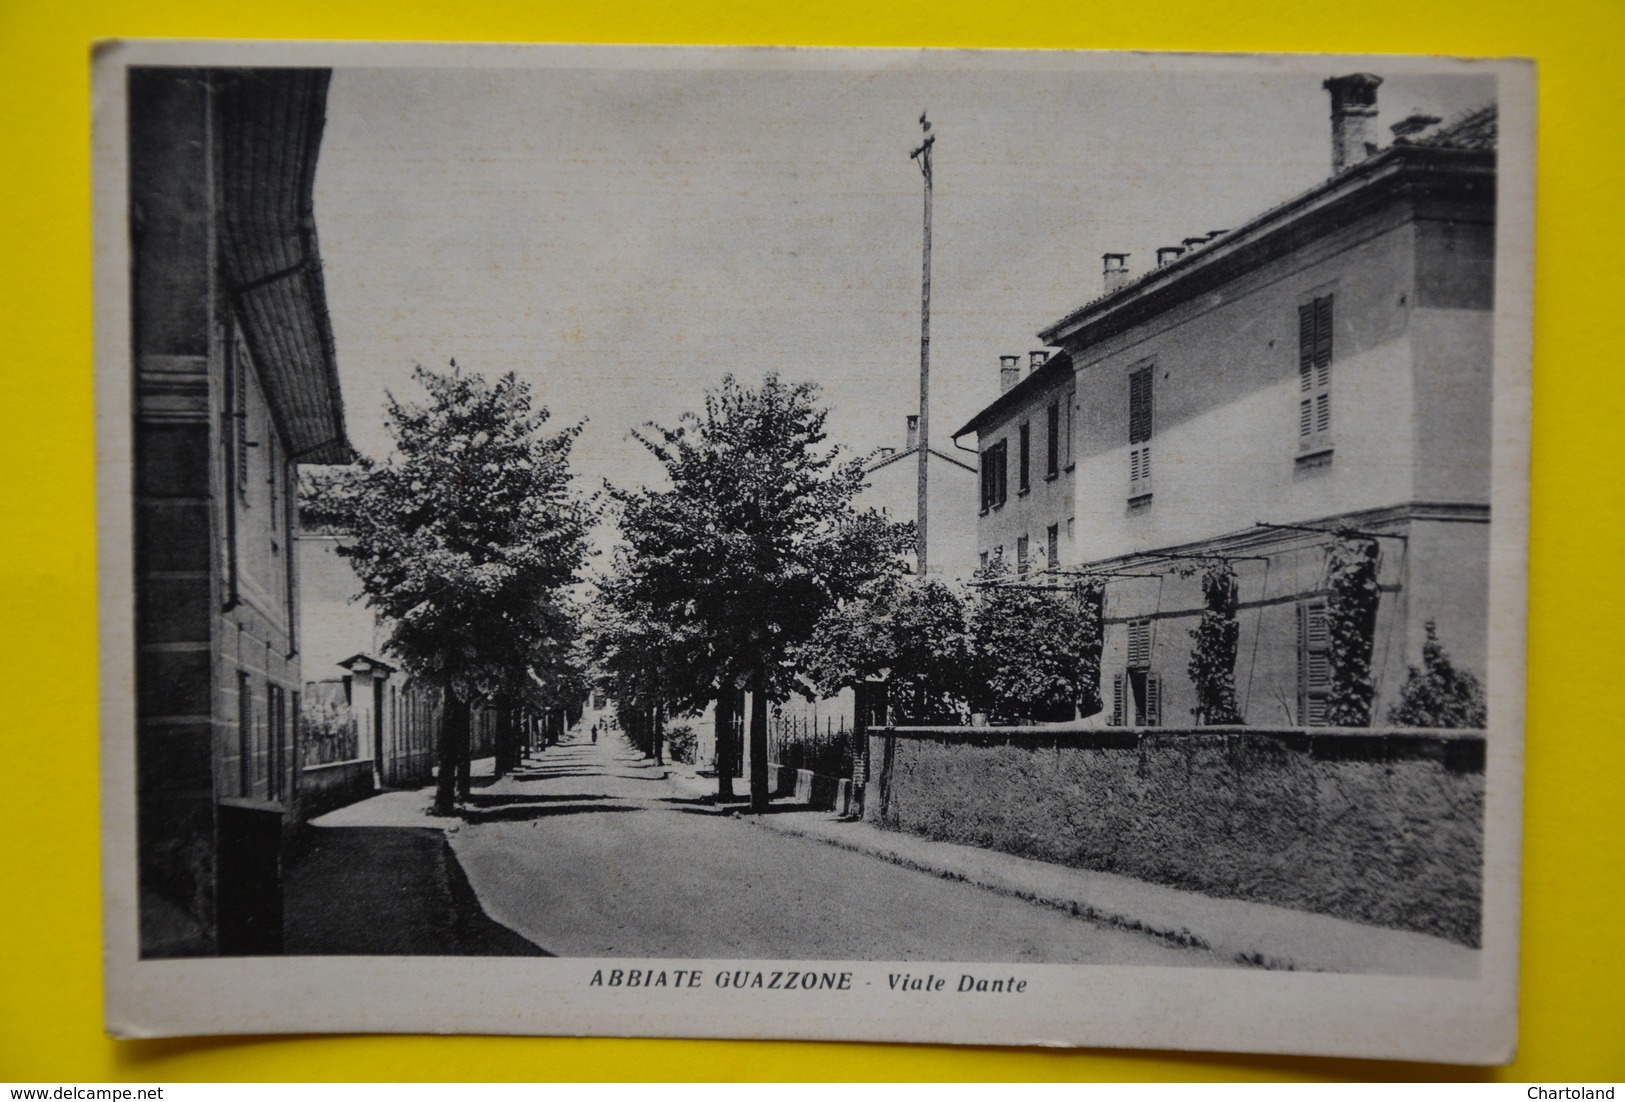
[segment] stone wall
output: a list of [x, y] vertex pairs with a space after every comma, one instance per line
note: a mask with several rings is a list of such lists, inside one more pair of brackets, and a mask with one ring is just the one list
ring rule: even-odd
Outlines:
[[872, 783], [864, 804], [867, 818], [883, 827], [1077, 867], [1109, 871], [1208, 894], [1250, 899], [1478, 944], [1483, 850], [1483, 738], [1476, 732], [1289, 730], [1234, 728], [1065, 730], [1047, 729], [879, 729], [871, 735]]

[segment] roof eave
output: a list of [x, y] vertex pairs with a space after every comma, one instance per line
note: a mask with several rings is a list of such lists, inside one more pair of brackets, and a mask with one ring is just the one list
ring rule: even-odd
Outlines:
[[1192, 274], [1222, 262], [1258, 241], [1262, 236], [1406, 172], [1495, 159], [1495, 150], [1461, 149], [1408, 145], [1391, 147], [1264, 212], [1218, 241], [1147, 272], [1118, 290], [1088, 302], [1037, 334], [1047, 344], [1060, 345], [1086, 325], [1101, 321], [1123, 308]]

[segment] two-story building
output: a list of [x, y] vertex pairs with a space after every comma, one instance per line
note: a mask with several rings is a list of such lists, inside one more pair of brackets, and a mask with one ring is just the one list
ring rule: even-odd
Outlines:
[[1429, 621], [1457, 665], [1482, 676], [1486, 666], [1497, 114], [1490, 105], [1446, 125], [1415, 116], [1396, 127], [1393, 144], [1379, 151], [1374, 133], [1378, 76], [1354, 74], [1325, 82], [1332, 98], [1333, 176], [1230, 231], [1201, 234], [1159, 251], [1157, 266], [1132, 277], [1123, 254], [1106, 254], [1103, 293], [1038, 333], [1061, 352], [1011, 386], [959, 431], [977, 434], [983, 469], [979, 550], [1019, 569], [1041, 559], [1056, 579], [1076, 578], [1105, 585], [1101, 722], [1154, 725], [1192, 722], [1197, 696], [1187, 667], [1204, 600], [1193, 566], [1223, 561], [1235, 575], [1235, 690], [1241, 719], [1254, 724], [1318, 725], [1327, 721], [1331, 533], [1342, 531], [1371, 548], [1376, 560], [1377, 606], [1369, 638], [1373, 722], [1382, 722], [1420, 653]]
[[298, 778], [297, 730], [302, 685], [294, 550], [297, 463], [346, 461], [349, 453], [312, 211], [312, 188], [329, 80], [327, 70], [136, 68], [128, 83], [136, 595], [136, 754], [141, 952], [146, 958], [272, 952], [281, 948], [281, 860]]

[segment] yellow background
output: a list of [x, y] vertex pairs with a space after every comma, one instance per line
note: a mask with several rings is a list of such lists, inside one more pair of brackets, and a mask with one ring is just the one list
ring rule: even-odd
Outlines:
[[[1625, 4], [1618, 0], [1539, 4], [1523, 0], [1108, 0], [1043, 0], [1009, 7], [986, 0], [775, 0], [754, 6], [704, 0], [626, 0], [598, 5], [540, 0], [278, 0], [272, 3], [201, 3], [185, 0], [0, 1], [0, 571], [0, 1081], [693, 1078], [1094, 1079], [1499, 1078], [1517, 1080], [1625, 1080], [1625, 737], [1618, 644], [1625, 627], [1619, 450], [1625, 269], [1625, 77], [1614, 63], [1625, 40]], [[1487, 1070], [1311, 1059], [856, 1045], [481, 1038], [284, 1038], [114, 1043], [101, 1033], [92, 410], [89, 44], [108, 36], [350, 38], [1451, 53], [1534, 56], [1540, 65], [1530, 665], [1520, 1057], [1510, 1068]]]

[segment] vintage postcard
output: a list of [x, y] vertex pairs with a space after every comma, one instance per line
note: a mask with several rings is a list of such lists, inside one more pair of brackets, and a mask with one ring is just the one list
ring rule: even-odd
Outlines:
[[107, 1028], [116, 1035], [360, 1031], [645, 1035], [1218, 1049], [1491, 1063], [1515, 1048], [1532, 291], [1534, 67], [1440, 58], [946, 51], [118, 42], [95, 57], [95, 198]]

